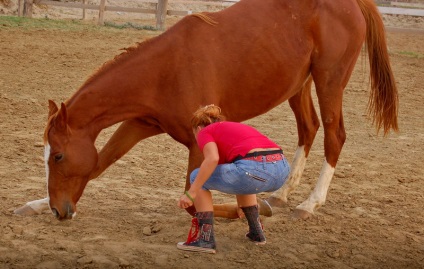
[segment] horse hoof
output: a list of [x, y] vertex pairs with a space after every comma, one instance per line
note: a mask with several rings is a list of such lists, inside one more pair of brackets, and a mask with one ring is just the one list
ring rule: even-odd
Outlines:
[[306, 220], [313, 217], [313, 214], [305, 210], [299, 209], [295, 208], [292, 214], [292, 217], [293, 219], [297, 219]]
[[259, 214], [266, 217], [271, 217], [273, 214], [271, 205], [265, 200], [260, 198], [257, 198], [257, 201], [259, 209]]
[[282, 207], [287, 204], [285, 203], [287, 202], [285, 202], [281, 199], [271, 196], [267, 199], [268, 204], [272, 207]]
[[24, 205], [24, 206], [18, 208], [14, 210], [14, 214], [24, 216], [30, 216], [36, 215], [40, 214], [29, 206], [28, 205]]

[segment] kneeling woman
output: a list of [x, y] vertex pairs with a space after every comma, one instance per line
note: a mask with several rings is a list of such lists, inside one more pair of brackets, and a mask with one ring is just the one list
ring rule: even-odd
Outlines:
[[194, 220], [199, 230], [198, 235], [177, 244], [178, 248], [183, 250], [215, 253], [216, 247], [213, 226], [213, 203], [210, 189], [236, 195], [238, 205], [244, 213], [249, 225], [249, 230], [246, 237], [257, 244], [265, 244], [266, 241], [259, 215], [256, 194], [262, 192], [271, 192], [280, 188], [286, 180], [290, 171], [290, 167], [280, 147], [275, 143], [252, 127], [241, 123], [225, 121], [219, 106], [209, 105], [196, 111], [192, 119], [192, 126], [198, 145], [204, 156], [201, 166], [193, 171], [190, 176], [191, 188], [178, 200], [178, 207], [186, 208], [194, 204], [196, 211]]

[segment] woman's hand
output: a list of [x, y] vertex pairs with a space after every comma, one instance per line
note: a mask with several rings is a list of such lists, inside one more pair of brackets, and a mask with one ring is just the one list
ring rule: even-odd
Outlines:
[[194, 196], [190, 193], [187, 190], [188, 196], [187, 194], [183, 194], [180, 198], [177, 204], [177, 206], [183, 209], [187, 208], [194, 205], [194, 201], [192, 201], [192, 199], [194, 200]]
[[219, 154], [217, 144], [214, 142], [208, 142], [203, 149], [204, 159], [200, 166], [197, 176], [194, 181], [189, 190], [184, 193], [180, 198], [177, 204], [177, 206], [183, 209], [187, 208], [194, 205], [194, 200], [198, 192], [202, 187], [207, 180], [211, 175], [217, 166], [219, 161]]

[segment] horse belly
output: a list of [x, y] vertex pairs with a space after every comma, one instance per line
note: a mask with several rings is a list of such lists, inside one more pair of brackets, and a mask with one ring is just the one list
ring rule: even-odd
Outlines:
[[[240, 57], [232, 62], [236, 64], [225, 63], [219, 67], [218, 78], [218, 88], [222, 87], [218, 95], [220, 96], [219, 100], [222, 106], [227, 107], [227, 117], [234, 114], [234, 120], [241, 121], [264, 113], [287, 100], [299, 91], [309, 76], [310, 72], [310, 55], [312, 50], [312, 46], [311, 42], [306, 42], [300, 45], [292, 41], [267, 40], [267, 44], [261, 44], [253, 48], [250, 53], [237, 55]], [[307, 35], [303, 39], [308, 40]], [[266, 35], [263, 39], [267, 39]]]
[[[219, 90], [214, 89], [220, 97], [219, 102], [226, 112], [228, 118], [239, 121], [247, 119], [264, 113], [285, 101], [298, 92], [302, 87], [309, 75], [310, 71], [311, 57], [314, 47], [313, 37], [308, 30], [313, 10], [305, 7], [301, 4], [293, 3], [290, 8], [287, 3], [279, 1], [271, 1], [266, 5], [261, 1], [251, 0], [244, 2], [245, 10], [241, 8], [235, 13], [228, 10], [228, 14], [223, 14], [221, 20], [225, 20], [226, 24], [216, 33], [215, 41], [211, 40], [210, 45], [216, 45], [219, 49], [219, 54], [213, 56], [213, 60], [217, 83]], [[230, 30], [233, 28], [241, 30], [235, 32]], [[227, 36], [231, 31], [233, 35]], [[230, 16], [236, 20], [230, 18], [225, 16]]]
[[313, 41], [309, 29], [311, 9], [303, 7], [302, 11], [296, 2], [290, 3], [283, 1], [271, 1], [265, 5], [262, 1], [252, 0], [245, 0], [221, 12], [206, 14], [218, 24], [212, 26], [195, 16], [188, 16], [169, 31], [169, 41], [175, 60], [175, 70], [179, 70], [174, 82], [180, 90], [179, 98], [183, 98], [186, 103], [190, 103], [187, 109], [197, 108], [199, 104], [204, 105], [212, 103], [220, 105], [229, 120], [242, 121], [264, 113], [285, 101], [299, 91], [309, 75], [310, 67], [310, 56], [313, 50]]

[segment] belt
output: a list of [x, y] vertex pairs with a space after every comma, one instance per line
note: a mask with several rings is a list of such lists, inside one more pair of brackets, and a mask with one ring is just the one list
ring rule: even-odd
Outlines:
[[[284, 159], [283, 151], [281, 150], [274, 150], [270, 151], [264, 151], [249, 153], [244, 156], [240, 156], [240, 155], [233, 160], [233, 162], [240, 160], [250, 160], [260, 162], [266, 161], [267, 162], [272, 162], [282, 160]], [[265, 157], [265, 161], [264, 159], [263, 157]]]

